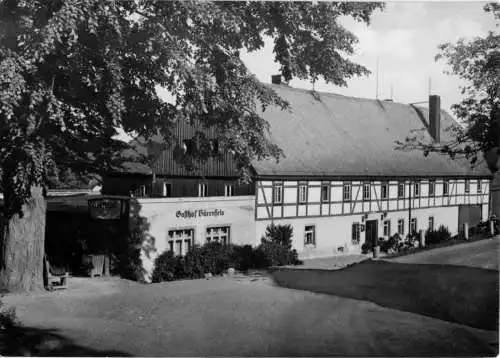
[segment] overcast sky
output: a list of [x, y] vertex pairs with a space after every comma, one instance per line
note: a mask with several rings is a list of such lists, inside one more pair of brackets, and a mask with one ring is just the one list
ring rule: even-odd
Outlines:
[[[384, 11], [376, 11], [369, 26], [349, 20], [341, 22], [360, 39], [356, 47], [356, 54], [352, 59], [368, 68], [373, 73], [369, 76], [349, 80], [347, 89], [319, 82], [316, 86], [316, 90], [358, 97], [376, 98], [376, 70], [377, 56], [379, 60], [379, 99], [391, 98], [391, 84], [393, 89], [393, 99], [398, 102], [407, 103], [426, 101], [429, 91], [429, 76], [431, 80], [431, 93], [441, 95], [442, 108], [449, 110], [450, 105], [460, 100], [459, 79], [442, 73], [446, 66], [444, 61], [434, 62], [438, 44], [449, 42], [456, 42], [460, 37], [471, 38], [485, 35], [488, 31], [496, 29], [492, 14], [482, 11], [485, 2], [388, 2]], [[273, 62], [272, 42], [264, 50], [249, 54], [244, 54], [243, 58], [248, 67], [262, 82], [270, 82], [271, 75], [278, 73], [279, 66]], [[312, 89], [310, 82], [294, 80], [289, 85], [296, 87]]]

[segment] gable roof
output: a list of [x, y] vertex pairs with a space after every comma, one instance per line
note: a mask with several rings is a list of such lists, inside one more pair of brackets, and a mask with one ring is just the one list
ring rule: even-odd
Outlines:
[[[349, 97], [327, 93], [319, 93], [290, 87], [286, 85], [269, 85], [282, 97], [290, 103], [291, 109], [283, 111], [275, 107], [268, 107], [262, 116], [270, 123], [270, 139], [284, 151], [284, 157], [277, 162], [273, 159], [252, 162], [258, 176], [303, 176], [307, 177], [366, 176], [376, 177], [461, 176], [492, 176], [486, 166], [481, 164], [474, 168], [464, 159], [451, 160], [448, 156], [432, 153], [425, 157], [421, 151], [403, 151], [395, 149], [397, 140], [403, 141], [410, 134], [410, 130], [425, 128], [428, 122], [428, 109], [394, 102]], [[458, 124], [447, 112], [441, 110], [441, 141], [445, 142], [451, 138], [445, 128]], [[430, 135], [425, 130], [424, 137], [431, 141]]]

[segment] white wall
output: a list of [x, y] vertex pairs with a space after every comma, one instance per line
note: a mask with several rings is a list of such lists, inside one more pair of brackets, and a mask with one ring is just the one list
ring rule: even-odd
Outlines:
[[[142, 254], [143, 265], [147, 273], [145, 279], [149, 280], [154, 267], [154, 261], [157, 256], [168, 249], [168, 231], [179, 229], [194, 229], [195, 244], [204, 244], [206, 228], [210, 226], [230, 226], [230, 242], [234, 244], [256, 244], [254, 209], [255, 196], [236, 196], [234, 197], [177, 198], [145, 199], [137, 199], [138, 206], [131, 210], [130, 227], [132, 231], [139, 217], [144, 219], [149, 226], [147, 232], [154, 240], [155, 252], [148, 256], [144, 247]], [[212, 211], [216, 209], [224, 213], [217, 216], [206, 216], [200, 215], [200, 210]], [[196, 217], [182, 217], [181, 213], [187, 212], [194, 213]]]
[[[365, 241], [365, 232], [361, 232], [361, 239], [359, 245], [353, 245], [351, 241], [351, 236], [352, 224], [357, 222], [362, 224], [362, 214], [326, 217], [306, 218], [282, 219], [274, 220], [274, 224], [289, 224], [293, 226], [294, 232], [293, 247], [298, 251], [301, 258], [326, 257], [339, 254], [338, 248], [343, 246], [344, 254], [361, 253], [361, 246]], [[428, 227], [429, 216], [434, 216], [434, 227], [437, 228], [441, 225], [447, 226], [453, 236], [458, 233], [458, 206], [446, 207], [424, 209], [418, 209], [412, 210], [412, 217], [417, 217], [417, 230], [426, 230]], [[378, 236], [383, 238], [383, 220], [391, 220], [391, 235], [397, 232], [398, 219], [404, 219], [405, 223], [405, 236], [408, 232], [408, 211], [402, 211], [388, 212], [384, 219], [381, 218], [382, 213], [369, 213], [365, 220], [378, 220]], [[316, 225], [316, 247], [304, 246], [304, 236], [305, 226]], [[270, 224], [271, 220], [263, 220], [256, 223], [256, 234], [259, 239], [265, 231], [266, 226]]]

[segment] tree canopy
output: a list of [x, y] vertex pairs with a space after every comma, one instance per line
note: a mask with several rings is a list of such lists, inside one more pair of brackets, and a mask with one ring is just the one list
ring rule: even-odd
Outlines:
[[456, 75], [467, 83], [461, 89], [462, 101], [451, 106], [452, 111], [464, 127], [451, 127], [453, 141], [446, 143], [430, 143], [423, 141], [416, 136], [407, 138], [403, 146], [423, 150], [425, 155], [431, 152], [440, 152], [453, 158], [460, 156], [468, 158], [473, 166], [484, 158], [493, 172], [498, 170], [497, 164], [500, 153], [500, 36], [498, 29], [500, 18], [500, 6], [497, 2], [484, 5], [484, 10], [490, 13], [495, 17], [497, 30], [488, 32], [485, 37], [477, 37], [469, 41], [461, 38], [456, 44], [448, 43], [440, 45], [436, 60], [445, 60], [450, 69], [447, 73]]
[[[124, 144], [114, 139], [118, 127], [144, 137], [159, 133], [171, 141], [170, 127], [177, 121], [201, 120], [204, 124], [217, 126], [221, 148], [234, 153], [244, 173], [252, 159], [281, 155], [281, 150], [266, 138], [267, 124], [258, 113], [258, 106], [276, 105], [286, 108], [287, 103], [251, 74], [240, 58], [240, 50], [256, 51], [263, 47], [265, 35], [273, 38], [275, 58], [285, 79], [297, 78], [315, 80], [322, 76], [329, 83], [345, 85], [348, 78], [369, 73], [366, 68], [349, 60], [357, 38], [339, 23], [339, 17], [346, 16], [368, 23], [373, 11], [383, 6], [379, 3], [231, 2], [205, 2], [64, 0], [2, 0], [0, 4], [0, 152], [4, 191], [11, 193], [9, 203], [14, 213], [30, 195], [30, 185], [43, 185], [51, 171], [71, 169], [75, 174], [101, 173], [111, 168]], [[173, 101], [163, 101], [155, 91], [158, 86], [165, 88], [172, 95]]]

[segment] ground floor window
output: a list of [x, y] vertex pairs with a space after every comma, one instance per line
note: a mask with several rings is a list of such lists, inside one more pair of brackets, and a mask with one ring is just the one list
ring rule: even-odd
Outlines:
[[430, 216], [432, 217], [429, 217], [428, 227], [429, 231], [433, 231], [434, 229], [434, 217]]
[[410, 226], [411, 232], [412, 233], [417, 232], [417, 219], [415, 218], [411, 218]]
[[181, 229], [177, 230], [168, 230], [168, 240], [169, 250], [173, 252], [177, 256], [182, 256], [186, 254], [190, 249], [192, 245], [194, 236], [194, 229]]
[[404, 235], [405, 230], [405, 226], [404, 219], [399, 219], [398, 222], [398, 234], [400, 235]]
[[383, 230], [384, 236], [390, 236], [391, 234], [391, 224], [390, 220], [385, 220], [383, 223]]
[[304, 234], [305, 245], [316, 245], [315, 230], [315, 226], [313, 225], [307, 225], [309, 226], [305, 226], [305, 236]]
[[206, 233], [205, 238], [207, 243], [215, 242], [220, 243], [224, 245], [228, 245], [229, 244], [230, 236], [230, 227], [228, 226], [225, 226], [221, 227], [210, 227], [206, 229]]
[[361, 231], [361, 225], [358, 223], [353, 223], [352, 226], [352, 244], [356, 245], [360, 243]]

